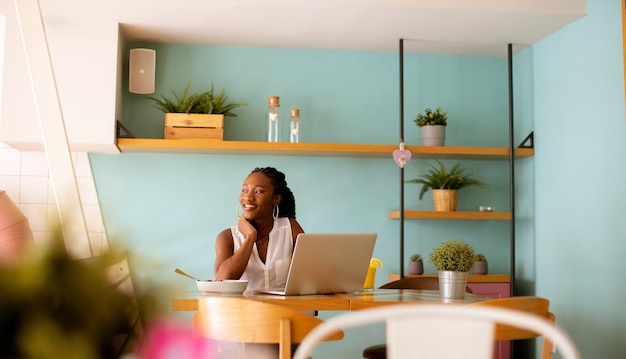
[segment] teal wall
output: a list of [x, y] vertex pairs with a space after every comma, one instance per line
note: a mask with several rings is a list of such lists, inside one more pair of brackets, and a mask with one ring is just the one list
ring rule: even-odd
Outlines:
[[621, 5], [619, 0], [588, 0], [587, 16], [533, 46], [534, 61], [536, 153], [535, 157], [536, 289], [537, 295], [549, 297], [558, 322], [569, 331], [580, 346], [584, 358], [623, 358], [625, 351], [626, 314], [623, 301], [626, 296], [626, 262], [623, 257], [626, 252], [626, 191], [626, 122], [624, 108], [624, 67], [622, 33]]
[[[234, 111], [239, 117], [225, 119], [225, 140], [261, 141], [265, 139], [265, 116], [267, 109], [267, 96], [280, 95], [282, 123], [282, 140], [288, 141], [288, 117], [290, 108], [300, 108], [303, 130], [301, 142], [338, 143], [398, 143], [399, 68], [398, 53], [251, 48], [148, 44], [131, 44], [126, 48], [147, 47], [157, 50], [155, 98], [172, 97], [172, 91], [182, 93], [188, 82], [192, 92], [208, 90], [213, 85], [216, 90], [225, 89], [230, 100], [250, 104]], [[416, 144], [421, 134], [412, 121], [418, 112], [427, 107], [442, 106], [449, 113], [452, 126], [448, 127], [448, 144], [475, 146], [507, 146], [507, 114], [506, 60], [498, 58], [406, 54], [405, 58], [406, 104], [406, 142]], [[163, 138], [163, 113], [156, 109], [146, 95], [131, 94], [126, 92], [123, 99], [123, 122], [137, 138]]]
[[[213, 241], [219, 231], [235, 223], [235, 211], [240, 184], [253, 167], [274, 166], [285, 172], [297, 200], [298, 218], [307, 232], [375, 231], [380, 235], [374, 254], [383, 260], [384, 268], [378, 272], [377, 284], [385, 283], [388, 273], [399, 273], [399, 221], [386, 218], [388, 211], [397, 210], [399, 203], [399, 169], [390, 157], [386, 159], [354, 158], [232, 156], [127, 153], [119, 155], [91, 154], [92, 164], [108, 235], [123, 240], [130, 250], [156, 264], [151, 276], [169, 274], [175, 266], [181, 266], [203, 277], [212, 278]], [[217, 89], [226, 88], [230, 99], [250, 104], [236, 111], [239, 117], [225, 119], [226, 138], [233, 140], [263, 140], [267, 95], [281, 95], [283, 126], [288, 126], [288, 108], [302, 108], [303, 142], [356, 143], [398, 143], [398, 53], [325, 51], [166, 45], [152, 45], [157, 51], [157, 97], [171, 94], [171, 89], [181, 92], [191, 78], [192, 91], [208, 89], [212, 82]], [[441, 106], [449, 112], [448, 145], [507, 147], [507, 104], [506, 59], [496, 58], [406, 54], [406, 76], [405, 140], [407, 144], [420, 144], [420, 132], [413, 122], [415, 115], [426, 107]], [[440, 241], [453, 238], [466, 239], [487, 255], [493, 273], [508, 273], [508, 222], [431, 220], [406, 222], [407, 256], [418, 250], [425, 256]], [[489, 189], [467, 188], [461, 194], [459, 210], [473, 210], [477, 204], [491, 204], [502, 210], [509, 208], [507, 163], [494, 161], [466, 161], [466, 165], [482, 179], [490, 184]], [[162, 137], [163, 113], [153, 108], [147, 96], [125, 93], [123, 123], [138, 137]], [[433, 209], [430, 194], [421, 201], [417, 200], [418, 186], [406, 185], [406, 207], [414, 209]], [[412, 178], [432, 162], [414, 160], [406, 170], [405, 178]]]
[[[399, 273], [399, 221], [387, 218], [387, 213], [399, 207], [399, 169], [391, 157], [383, 159], [357, 158], [235, 156], [124, 153], [119, 155], [91, 154], [92, 168], [108, 236], [121, 244], [140, 265], [135, 270], [139, 285], [152, 282], [174, 284], [181, 289], [193, 289], [194, 283], [174, 273], [176, 266], [203, 278], [213, 278], [214, 239], [221, 230], [236, 223], [235, 209], [241, 184], [249, 172], [256, 166], [274, 166], [286, 173], [288, 182], [296, 197], [298, 220], [307, 232], [375, 232], [379, 235], [374, 255], [383, 261], [384, 267], [377, 272], [376, 285], [384, 284], [389, 273]], [[288, 108], [301, 108], [302, 142], [355, 143], [399, 143], [398, 53], [390, 53], [140, 44], [130, 44], [129, 48], [143, 45], [157, 50], [156, 96], [171, 95], [170, 90], [182, 91], [189, 80], [193, 91], [209, 89], [212, 82], [216, 89], [225, 88], [230, 99], [250, 104], [236, 111], [239, 117], [225, 119], [225, 140], [263, 140], [268, 95], [280, 95], [283, 126], [288, 126]], [[508, 147], [507, 63], [504, 58], [406, 54], [405, 142], [410, 145], [421, 143], [419, 128], [411, 121], [423, 108], [441, 106], [449, 112], [447, 145], [497, 147]], [[462, 237], [488, 256], [491, 273], [509, 273], [509, 224], [504, 221], [467, 221], [413, 220], [406, 222], [406, 258], [415, 251], [427, 256], [433, 246], [444, 240]], [[507, 163], [495, 161], [465, 161], [466, 165], [481, 179], [490, 184], [489, 189], [467, 188], [461, 192], [459, 210], [474, 210], [478, 204], [490, 204], [503, 211], [509, 207]], [[163, 138], [163, 113], [153, 108], [147, 96], [125, 93], [122, 122], [138, 137]], [[328, 356], [355, 356], [363, 346], [383, 339], [381, 330], [348, 334], [348, 339], [330, 346]], [[432, 199], [430, 193], [421, 201], [417, 200], [419, 186], [406, 185], [406, 209], [432, 210]], [[405, 171], [406, 179], [414, 178], [432, 162], [413, 160]], [[426, 272], [434, 273], [432, 266], [426, 262]]]
[[[626, 320], [621, 301], [626, 295], [626, 284], [621, 277], [626, 265], [619, 255], [626, 252], [625, 195], [622, 188], [626, 178], [626, 129], [620, 7], [619, 0], [588, 0], [588, 15], [515, 56], [516, 121], [516, 145], [531, 131], [535, 132], [536, 157], [516, 162], [517, 293], [548, 297], [559, 324], [572, 333], [585, 358], [619, 358], [626, 348], [620, 334], [626, 331]], [[249, 171], [255, 166], [275, 166], [284, 171], [297, 199], [298, 217], [306, 231], [374, 231], [380, 234], [374, 253], [385, 265], [377, 274], [377, 286], [399, 270], [398, 221], [387, 219], [387, 211], [398, 209], [398, 168], [391, 159], [137, 154], [91, 154], [93, 171], [108, 235], [117, 240], [145, 265], [138, 268], [138, 277], [188, 288], [194, 284], [172, 273], [176, 266], [202, 277], [212, 278], [213, 242], [218, 231], [235, 223], [235, 209], [240, 185]], [[303, 141], [341, 143], [396, 143], [398, 139], [398, 54], [356, 52], [133, 44], [157, 49], [157, 95], [182, 90], [189, 79], [196, 90], [206, 89], [213, 82], [217, 89], [224, 88], [233, 100], [251, 103], [237, 112], [239, 117], [226, 120], [226, 140], [263, 140], [267, 95], [281, 95], [283, 125], [290, 107], [302, 109]], [[441, 106], [450, 111], [447, 145], [507, 146], [506, 63], [505, 59], [407, 54], [407, 92], [405, 128], [407, 144], [419, 144], [419, 131], [411, 119], [426, 106]], [[465, 238], [488, 256], [492, 273], [508, 273], [508, 223], [475, 221], [412, 221], [406, 223], [407, 255], [416, 250], [426, 255], [437, 242], [452, 238]], [[461, 193], [460, 209], [471, 210], [478, 203], [494, 204], [498, 209], [509, 208], [506, 163], [468, 161], [467, 165], [491, 186], [487, 190], [469, 188]], [[162, 137], [163, 114], [152, 108], [143, 95], [124, 95], [124, 122], [138, 137]], [[320, 357], [358, 357], [361, 347], [383, 340], [379, 329], [348, 334], [347, 340], [333, 344]], [[406, 186], [407, 208], [431, 209], [430, 197], [417, 201], [417, 187]], [[406, 178], [414, 178], [429, 162], [413, 160], [406, 170]]]

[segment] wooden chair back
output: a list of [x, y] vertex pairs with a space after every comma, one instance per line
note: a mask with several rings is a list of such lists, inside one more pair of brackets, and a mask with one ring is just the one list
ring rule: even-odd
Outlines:
[[[249, 299], [234, 297], [204, 297], [199, 300], [199, 310], [194, 317], [194, 329], [201, 335], [212, 340], [249, 343], [279, 344], [279, 359], [286, 359], [291, 357], [291, 343], [299, 343], [310, 331], [323, 322], [321, 319], [288, 307]], [[337, 331], [328, 336], [323, 340], [338, 340], [343, 338], [343, 331]]]
[[[549, 312], [549, 300], [545, 298], [530, 296], [519, 296], [517, 297], [512, 297], [489, 300], [470, 304], [472, 306], [486, 306], [517, 310], [536, 315], [545, 319], [554, 325], [555, 323], [555, 317], [553, 313]], [[537, 338], [541, 335], [531, 331], [527, 331], [522, 329], [498, 324], [495, 330], [495, 340], [516, 340]], [[551, 359], [554, 348], [554, 346], [550, 339], [544, 337], [541, 359]]]

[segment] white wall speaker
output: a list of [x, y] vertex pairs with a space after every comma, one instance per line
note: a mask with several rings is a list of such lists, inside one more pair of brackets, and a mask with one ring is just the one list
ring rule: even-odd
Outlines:
[[140, 48], [130, 49], [129, 70], [129, 90], [131, 93], [142, 94], [149, 94], [154, 93], [155, 85], [155, 75], [156, 51], [152, 49]]

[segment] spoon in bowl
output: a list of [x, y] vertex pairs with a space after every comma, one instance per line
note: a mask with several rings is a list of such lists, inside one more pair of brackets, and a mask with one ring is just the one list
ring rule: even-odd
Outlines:
[[199, 279], [198, 279], [186, 273], [180, 269], [176, 267], [175, 272], [184, 276], [188, 277], [197, 281], [201, 280]]

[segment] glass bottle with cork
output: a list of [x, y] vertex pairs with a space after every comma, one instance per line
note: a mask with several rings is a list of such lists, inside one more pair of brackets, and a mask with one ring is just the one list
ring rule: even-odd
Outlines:
[[300, 122], [300, 110], [298, 109], [291, 109], [290, 114], [290, 142], [293, 143], [297, 143], [299, 142]]
[[268, 104], [267, 125], [266, 129], [267, 133], [267, 142], [279, 142], [279, 132], [280, 128], [279, 123], [279, 106], [280, 108], [279, 100], [279, 96], [268, 96]]

